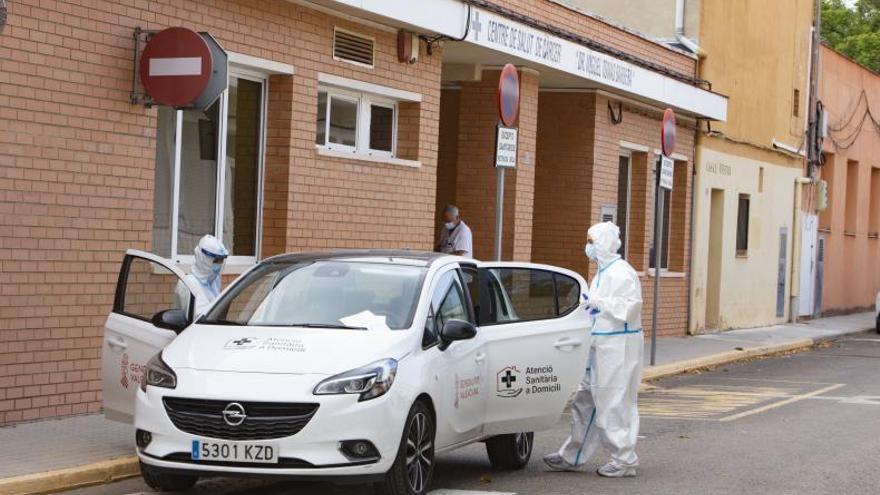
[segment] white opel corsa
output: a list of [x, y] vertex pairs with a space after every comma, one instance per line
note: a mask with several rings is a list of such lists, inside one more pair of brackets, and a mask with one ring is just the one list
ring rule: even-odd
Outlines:
[[359, 251], [282, 255], [263, 260], [233, 282], [206, 314], [194, 319], [192, 289], [178, 267], [155, 255], [131, 250], [124, 257], [112, 311], [105, 325], [103, 357], [104, 411], [108, 418], [134, 423], [136, 448], [145, 482], [159, 490], [182, 490], [191, 487], [200, 476], [252, 474], [345, 482], [374, 482], [381, 493], [419, 495], [430, 488], [435, 454], [483, 440], [492, 466], [510, 469], [524, 468], [530, 458], [534, 431], [553, 427], [583, 374], [591, 319], [579, 302], [586, 283], [580, 275], [560, 268], [526, 263], [486, 263], [446, 255], [405, 251]]

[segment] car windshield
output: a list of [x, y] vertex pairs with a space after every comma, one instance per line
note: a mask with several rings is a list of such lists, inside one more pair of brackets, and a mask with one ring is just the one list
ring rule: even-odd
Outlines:
[[301, 262], [268, 262], [249, 272], [213, 307], [199, 323], [225, 325], [281, 326], [302, 326], [318, 328], [347, 328], [368, 329], [377, 328], [402, 329], [410, 327], [426, 269], [418, 266], [398, 265], [389, 263], [324, 260]]

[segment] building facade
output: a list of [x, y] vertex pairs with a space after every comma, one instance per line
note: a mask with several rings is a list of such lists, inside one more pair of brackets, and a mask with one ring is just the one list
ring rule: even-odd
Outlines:
[[714, 88], [730, 95], [731, 103], [728, 122], [714, 124], [697, 145], [697, 193], [695, 197], [694, 253], [691, 317], [693, 332], [769, 325], [795, 319], [799, 311], [801, 235], [803, 218], [800, 200], [803, 190], [804, 160], [813, 2], [809, 0], [788, 0], [776, 2], [702, 0], [699, 43], [705, 55], [700, 64], [700, 77], [711, 80]]
[[[724, 120], [728, 100], [696, 83], [696, 58], [547, 0], [386, 2], [318, 1], [158, 1], [133, 6], [107, 0], [88, 3], [24, 0], [10, 3], [8, 24], [0, 36], [0, 310], [0, 424], [100, 410], [102, 326], [111, 306], [122, 254], [127, 247], [153, 252], [188, 268], [198, 237], [210, 232], [224, 240], [231, 252], [224, 279], [228, 281], [261, 259], [281, 252], [349, 248], [434, 248], [442, 205], [456, 203], [474, 232], [475, 256], [490, 259], [494, 235], [495, 173], [492, 162], [497, 121], [495, 98], [499, 68], [507, 62], [518, 66], [521, 83], [517, 168], [507, 175], [502, 259], [553, 263], [589, 274], [583, 251], [588, 225], [608, 217], [626, 227], [626, 255], [644, 276], [648, 317], [654, 166], [658, 152], [660, 114], [669, 106], [679, 113], [675, 181], [665, 218], [661, 334], [682, 335], [686, 332], [694, 139], [698, 120]], [[143, 105], [133, 73], [136, 29], [157, 30], [177, 26], [211, 34], [229, 54], [229, 78], [224, 94], [204, 111]], [[418, 47], [409, 55], [397, 50], [406, 44]]]
[[811, 255], [816, 245], [800, 235], [804, 225], [813, 226], [802, 214], [804, 160], [813, 2], [809, 0], [787, 0], [775, 2], [704, 0], [670, 0], [659, 2], [629, 2], [622, 8], [618, 2], [563, 0], [640, 31], [683, 51], [699, 55], [699, 78], [710, 81], [713, 89], [731, 97], [727, 121], [704, 126], [697, 136], [690, 297], [690, 329], [692, 333], [777, 324], [810, 312], [801, 305], [800, 291], [811, 291], [809, 284], [802, 284], [799, 270], [804, 246]]
[[[823, 165], [819, 176], [827, 185], [827, 205], [818, 215], [818, 256], [816, 260], [816, 301], [814, 310], [816, 314], [835, 314], [870, 309], [880, 288], [880, 236], [880, 139], [877, 129], [876, 109], [880, 108], [880, 76], [823, 44], [822, 48], [819, 93], [822, 108], [826, 115], [827, 123], [824, 141]], [[815, 195], [811, 204], [817, 205]]]

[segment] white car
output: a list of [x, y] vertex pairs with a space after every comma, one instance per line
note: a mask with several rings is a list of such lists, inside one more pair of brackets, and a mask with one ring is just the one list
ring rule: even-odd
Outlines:
[[516, 469], [524, 467], [531, 456], [533, 432], [554, 426], [583, 374], [589, 341], [589, 316], [579, 301], [587, 283], [578, 274], [561, 268], [525, 263], [486, 263], [441, 254], [406, 251], [356, 251], [286, 255], [267, 258], [236, 280], [204, 316], [191, 325], [193, 301], [181, 304], [175, 294], [188, 284], [179, 269], [155, 255], [130, 250], [123, 259], [113, 309], [105, 325], [103, 358], [104, 410], [108, 418], [134, 422], [137, 451], [145, 481], [160, 491], [190, 488], [200, 476], [263, 475], [345, 482], [375, 482], [382, 493], [420, 495], [430, 488], [435, 454], [483, 440], [493, 467]]

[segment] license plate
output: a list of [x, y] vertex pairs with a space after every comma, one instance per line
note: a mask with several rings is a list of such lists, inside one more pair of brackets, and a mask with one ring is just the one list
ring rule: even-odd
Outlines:
[[204, 461], [220, 461], [250, 463], [278, 463], [278, 449], [276, 445], [264, 443], [235, 442], [192, 440], [191, 460]]

